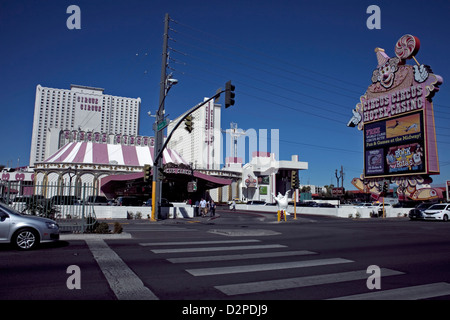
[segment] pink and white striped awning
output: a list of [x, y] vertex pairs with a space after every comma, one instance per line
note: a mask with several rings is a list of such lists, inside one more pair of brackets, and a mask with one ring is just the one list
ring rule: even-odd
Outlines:
[[[131, 166], [143, 166], [147, 164], [153, 165], [154, 153], [153, 147], [145, 146], [135, 146], [93, 143], [94, 142], [73, 142], [67, 144], [46, 160], [43, 163], [66, 163], [89, 164], [107, 164]], [[188, 164], [175, 150], [165, 149], [163, 153], [163, 163]]]

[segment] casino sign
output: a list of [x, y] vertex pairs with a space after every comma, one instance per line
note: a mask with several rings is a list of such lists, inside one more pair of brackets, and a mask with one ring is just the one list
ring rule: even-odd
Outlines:
[[[439, 89], [439, 85], [443, 83], [442, 77], [433, 73], [428, 65], [420, 64], [415, 57], [420, 49], [420, 42], [417, 37], [410, 35], [403, 35], [395, 45], [395, 57], [389, 57], [381, 47], [375, 49], [378, 66], [373, 72], [371, 77], [372, 83], [361, 97], [347, 126], [356, 127], [364, 133], [364, 172], [360, 178], [353, 179], [352, 184], [362, 191], [369, 192], [375, 195], [379, 195], [384, 181], [389, 181], [398, 185], [397, 191], [400, 199], [406, 197], [417, 200], [431, 199], [437, 197], [437, 191], [431, 188], [419, 189], [419, 185], [432, 182], [430, 175], [439, 174], [439, 166], [432, 98]], [[414, 59], [415, 65], [409, 65], [405, 63], [409, 59]]]

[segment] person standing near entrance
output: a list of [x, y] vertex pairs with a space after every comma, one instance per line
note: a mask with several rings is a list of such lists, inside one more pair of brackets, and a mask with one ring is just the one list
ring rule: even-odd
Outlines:
[[206, 207], [206, 201], [203, 197], [200, 202], [200, 208], [202, 217], [205, 217], [207, 208]]

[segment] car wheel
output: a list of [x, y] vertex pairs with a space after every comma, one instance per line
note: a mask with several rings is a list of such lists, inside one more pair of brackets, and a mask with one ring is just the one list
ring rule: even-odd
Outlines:
[[448, 215], [445, 214], [443, 217], [443, 221], [447, 222], [448, 220]]
[[29, 228], [25, 228], [20, 230], [16, 232], [13, 238], [13, 243], [18, 249], [23, 250], [29, 250], [33, 249], [37, 246], [39, 242], [39, 238], [38, 233], [34, 230]]

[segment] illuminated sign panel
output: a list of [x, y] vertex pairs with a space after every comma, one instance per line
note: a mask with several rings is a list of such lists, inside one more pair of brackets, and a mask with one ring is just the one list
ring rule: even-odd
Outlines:
[[426, 159], [424, 145], [425, 147], [423, 116], [423, 112], [416, 112], [411, 114], [392, 118], [367, 124], [364, 127], [365, 167], [365, 177], [405, 174], [419, 174], [426, 173]]

